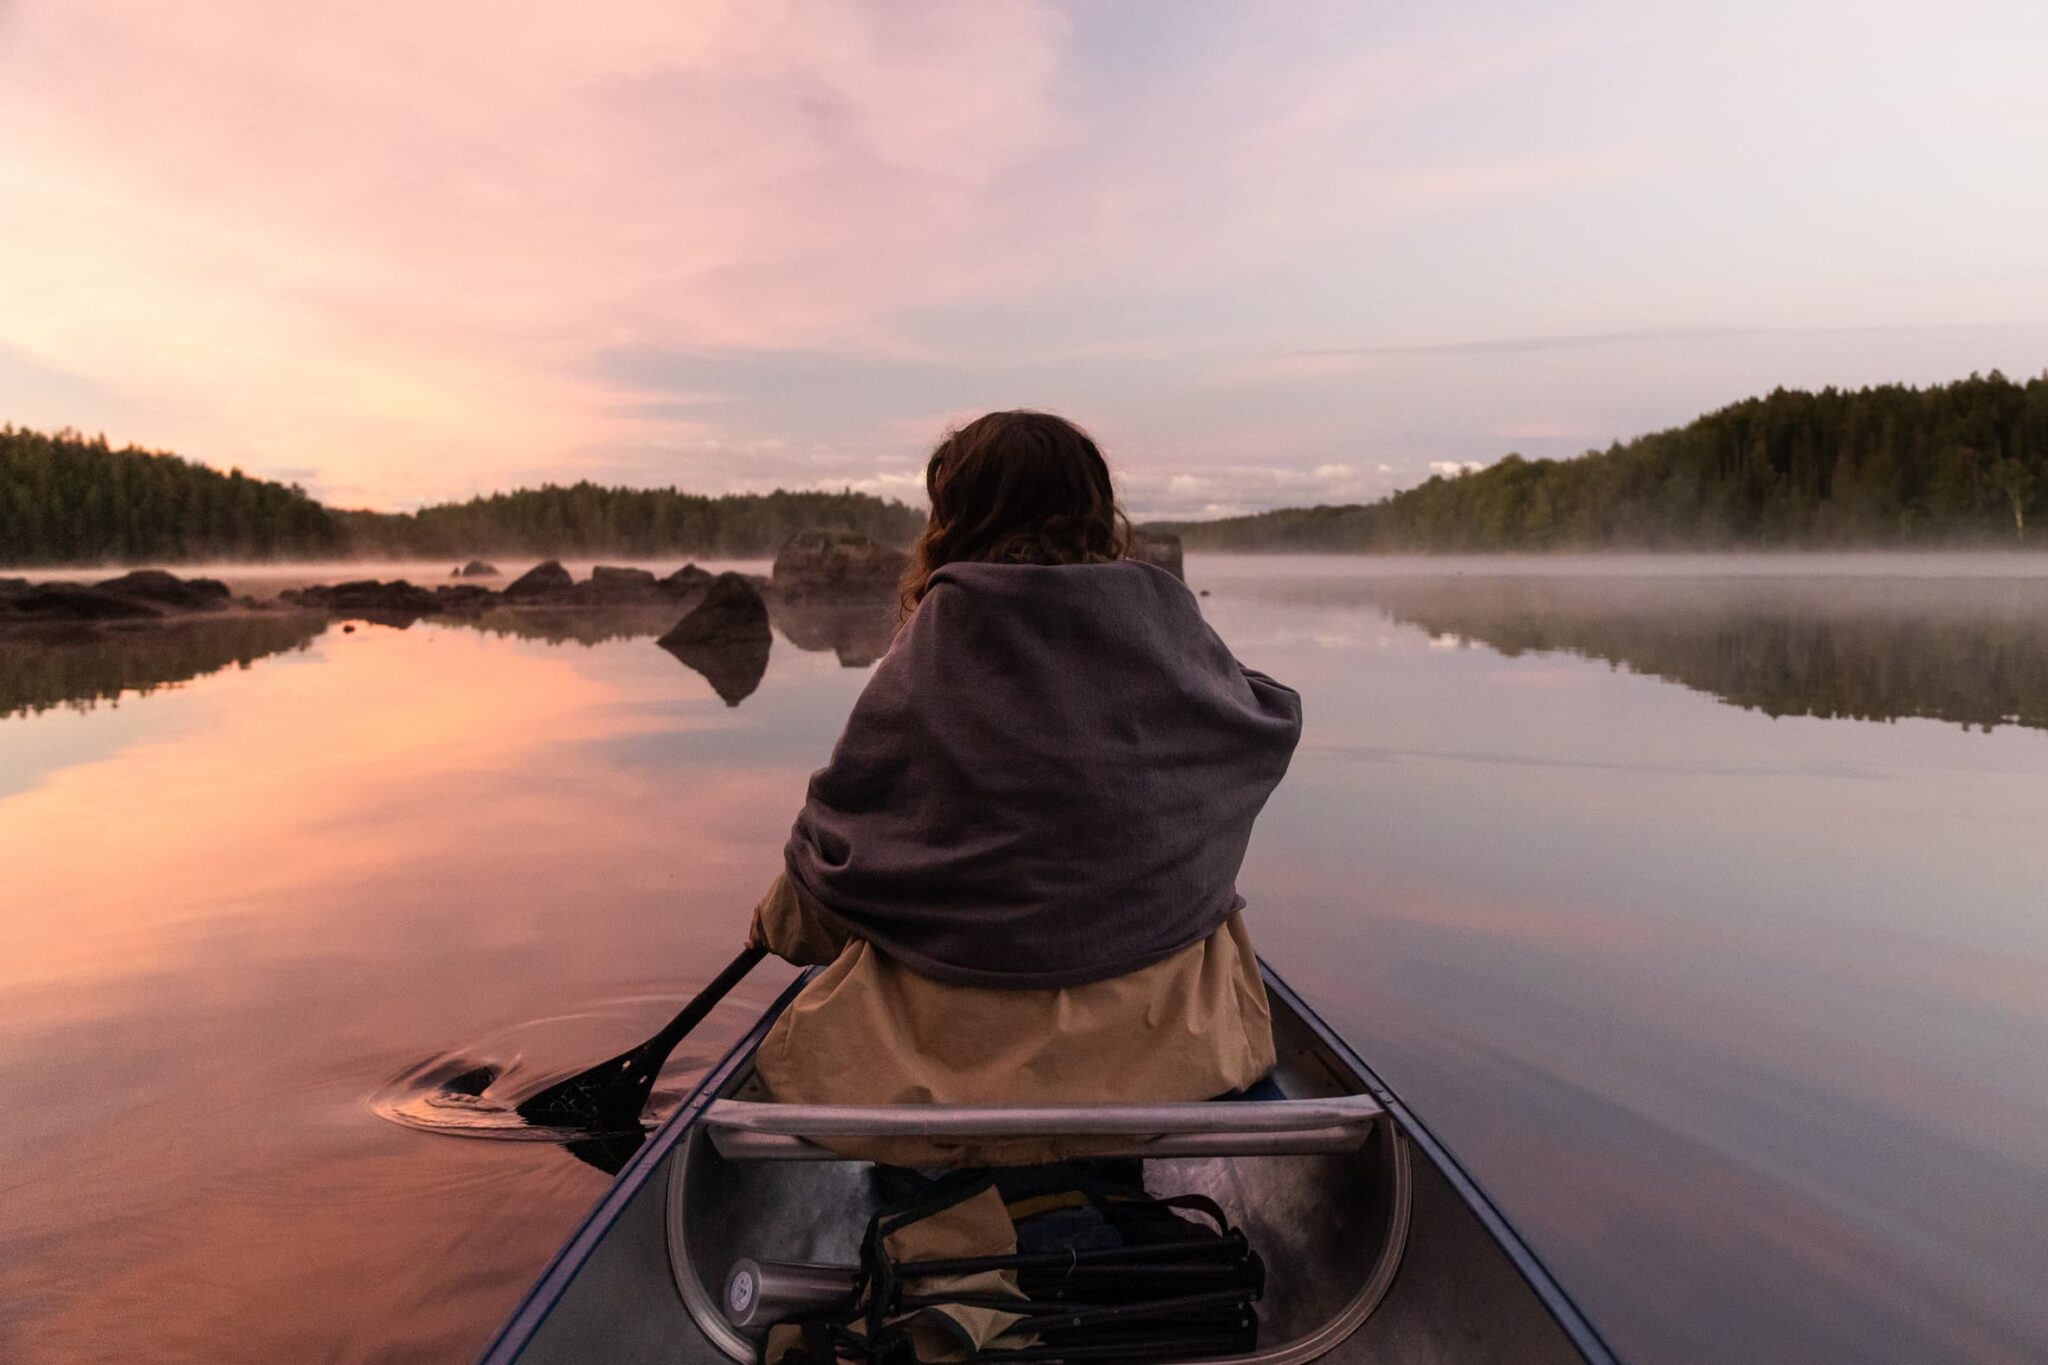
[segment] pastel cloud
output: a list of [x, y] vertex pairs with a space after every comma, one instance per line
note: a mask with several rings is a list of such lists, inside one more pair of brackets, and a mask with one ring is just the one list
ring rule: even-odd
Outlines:
[[919, 455], [944, 424], [995, 405], [1069, 409], [1110, 442], [1141, 512], [1378, 495], [1442, 462], [1576, 452], [1773, 384], [1931, 380], [1994, 365], [2034, 369], [2048, 334], [2048, 283], [2030, 225], [2048, 213], [2048, 177], [2025, 171], [2042, 98], [2026, 53], [2048, 42], [2048, 12], [2019, 0], [1963, 0], [1964, 14], [1807, 0], [1680, 17], [1608, 0], [1392, 17], [1355, 7], [1288, 9], [1193, 0], [1102, 8], [1028, 0], [874, 5], [851, 0], [622, 1], [599, 14], [505, 2], [288, 8], [242, 0], [137, 7], [106, 0], [19, 0], [0, 11], [0, 419], [92, 429], [266, 472], [300, 471], [323, 496], [386, 506], [553, 476], [724, 488], [841, 484], [913, 496]]
[[590, 438], [618, 396], [578, 374], [592, 349], [640, 341], [716, 348], [869, 343], [878, 306], [940, 302], [963, 285], [958, 270], [923, 268], [965, 227], [970, 205], [993, 170], [1064, 135], [1042, 89], [1060, 29], [1056, 17], [1026, 4], [909, 7], [640, 4], [608, 7], [602, 24], [561, 8], [472, 3], [286, 9], [255, 3], [147, 9], [89, 2], [15, 10], [6, 33], [0, 132], [0, 233], [16, 266], [0, 277], [7, 342], [57, 372], [107, 375], [135, 393], [205, 395], [183, 425], [202, 445], [288, 440], [292, 459], [340, 469], [388, 496], [402, 471], [470, 454], [486, 481], [508, 449], [543, 462]]

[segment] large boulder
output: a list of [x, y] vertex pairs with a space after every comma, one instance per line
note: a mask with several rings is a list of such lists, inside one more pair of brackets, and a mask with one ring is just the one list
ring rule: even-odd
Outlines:
[[136, 570], [116, 578], [105, 580], [93, 586], [99, 591], [111, 593], [172, 611], [212, 611], [227, 609], [232, 600], [229, 588], [218, 580], [202, 578], [183, 579], [162, 570]]
[[772, 641], [767, 606], [758, 588], [745, 576], [730, 572], [717, 575], [701, 602], [656, 643], [703, 676], [727, 704], [734, 707], [757, 688], [765, 671]]
[[473, 559], [451, 572], [451, 577], [463, 578], [480, 577], [494, 577], [500, 575], [500, 570], [494, 565], [479, 559]]
[[549, 560], [528, 571], [506, 587], [503, 595], [508, 599], [519, 601], [541, 601], [566, 597], [574, 587], [573, 577], [557, 560]]
[[1132, 534], [1129, 558], [1157, 566], [1185, 581], [1182, 539], [1174, 533], [1135, 531]]
[[657, 641], [663, 648], [672, 648], [678, 645], [721, 644], [768, 639], [771, 635], [768, 610], [760, 591], [744, 575], [729, 572], [718, 575], [699, 604], [679, 620], [674, 627]]
[[781, 548], [774, 561], [771, 580], [778, 593], [790, 596], [883, 596], [893, 592], [906, 566], [907, 555], [856, 533], [813, 529], [798, 533]]
[[577, 604], [599, 606], [630, 605], [664, 600], [665, 596], [653, 573], [643, 569], [606, 566], [595, 566], [590, 579], [574, 585], [570, 595]]

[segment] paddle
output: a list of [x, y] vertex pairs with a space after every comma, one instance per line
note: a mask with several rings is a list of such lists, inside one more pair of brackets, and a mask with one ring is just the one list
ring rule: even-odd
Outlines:
[[767, 955], [764, 948], [750, 947], [742, 951], [659, 1032], [635, 1048], [544, 1089], [517, 1105], [516, 1112], [531, 1124], [597, 1130], [636, 1127], [654, 1087], [660, 1069], [679, 1042]]

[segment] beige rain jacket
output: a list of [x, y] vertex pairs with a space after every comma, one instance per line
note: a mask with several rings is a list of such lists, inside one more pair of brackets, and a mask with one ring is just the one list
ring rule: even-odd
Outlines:
[[[1275, 1063], [1270, 1010], [1247, 931], [1235, 913], [1215, 933], [1160, 962], [1111, 980], [1058, 988], [1013, 990], [945, 984], [930, 980], [827, 925], [780, 876], [756, 908], [750, 941], [798, 964], [823, 966], [772, 1028], [757, 1054], [757, 1072], [772, 1099], [788, 1103], [835, 1104], [1161, 1102], [1200, 1100], [1249, 1086], [1269, 1072]], [[903, 1138], [835, 1141], [828, 1144], [851, 1155], [901, 1165], [1024, 1165], [1087, 1154], [1081, 1142], [969, 1142]]]

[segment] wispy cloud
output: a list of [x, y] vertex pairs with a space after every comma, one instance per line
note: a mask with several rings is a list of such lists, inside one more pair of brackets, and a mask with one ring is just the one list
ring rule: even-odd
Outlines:
[[1223, 377], [1230, 382], [1248, 384], [1337, 378], [1365, 372], [1385, 361], [1450, 357], [1523, 356], [1560, 351], [1593, 350], [1746, 340], [1837, 339], [1904, 337], [1969, 337], [2000, 333], [2017, 334], [2035, 330], [2035, 325], [2018, 323], [1933, 324], [1784, 327], [1698, 327], [1595, 333], [1484, 338], [1324, 349], [1255, 357], [1228, 367]]

